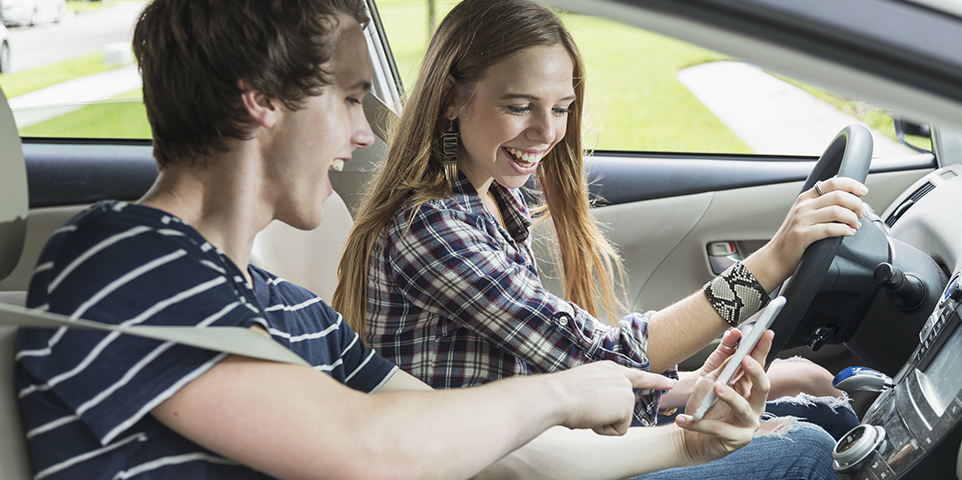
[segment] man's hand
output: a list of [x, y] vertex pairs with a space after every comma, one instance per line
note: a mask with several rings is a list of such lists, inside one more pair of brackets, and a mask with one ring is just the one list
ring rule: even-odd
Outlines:
[[711, 387], [719, 399], [700, 422], [695, 422], [689, 413], [676, 416], [676, 424], [683, 429], [685, 450], [693, 462], [700, 463], [720, 458], [745, 445], [750, 441], [759, 425], [759, 417], [763, 414], [770, 387], [770, 383], [762, 366], [770, 349], [774, 335], [773, 331], [766, 331], [750, 355], [742, 360], [742, 375], [730, 386], [715, 382], [727, 361], [701, 379], [697, 385], [686, 407], [686, 411], [693, 412]]
[[604, 361], [583, 365], [573, 369], [545, 376], [547, 380], [556, 382], [562, 394], [569, 399], [565, 420], [559, 423], [569, 428], [590, 428], [601, 435], [623, 435], [630, 425], [635, 401], [632, 388], [667, 390], [672, 388], [675, 381], [664, 376], [618, 365], [609, 361]]

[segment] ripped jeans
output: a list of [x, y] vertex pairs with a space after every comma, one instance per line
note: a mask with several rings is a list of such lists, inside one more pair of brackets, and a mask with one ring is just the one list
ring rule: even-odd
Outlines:
[[766, 413], [779, 417], [795, 417], [823, 428], [837, 441], [846, 433], [860, 423], [855, 413], [849, 405], [847, 397], [840, 399], [829, 397], [814, 397], [803, 393], [793, 397], [783, 397], [766, 403]]
[[[706, 464], [666, 470], [636, 478], [659, 480], [724, 479], [781, 480], [838, 480], [832, 465], [832, 452], [835, 442], [823, 429], [810, 423], [789, 419], [785, 429], [777, 428], [771, 433], [757, 434], [748, 445], [722, 458]], [[776, 419], [773, 421], [785, 421], [785, 419]]]
[[[784, 397], [773, 400], [766, 403], [766, 413], [775, 417], [793, 417], [821, 427], [837, 441], [846, 433], [860, 423], [855, 413], [849, 404], [847, 396], [842, 398], [826, 397], [816, 397], [802, 393], [794, 397]], [[678, 413], [683, 413], [683, 408], [674, 414], [666, 416], [661, 414], [658, 419], [658, 425], [674, 423], [674, 416]]]
[[[772, 433], [757, 433], [754, 439], [746, 446], [721, 459], [703, 465], [671, 469], [643, 476], [638, 478], [658, 480], [707, 479], [722, 479], [737, 478], [765, 480], [834, 480], [838, 478], [832, 466], [832, 453], [836, 440], [860, 423], [846, 398], [814, 397], [804, 393], [793, 397], [784, 397], [767, 402], [765, 418], [785, 422], [786, 428], [777, 427]], [[659, 417], [659, 424], [672, 423], [673, 417]]]

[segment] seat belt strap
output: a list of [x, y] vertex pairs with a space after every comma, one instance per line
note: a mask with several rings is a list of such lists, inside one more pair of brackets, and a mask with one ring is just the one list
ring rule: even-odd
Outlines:
[[249, 328], [237, 327], [208, 327], [162, 326], [147, 325], [123, 326], [82, 319], [72, 320], [68, 317], [53, 313], [40, 311], [0, 302], [0, 325], [6, 325], [31, 328], [76, 328], [116, 332], [159, 340], [173, 342], [194, 347], [277, 362], [311, 366], [306, 360], [274, 340]]

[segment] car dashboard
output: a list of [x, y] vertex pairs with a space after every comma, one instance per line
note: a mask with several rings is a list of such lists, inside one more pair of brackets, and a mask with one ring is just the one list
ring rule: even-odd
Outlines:
[[928, 255], [949, 275], [962, 268], [962, 223], [958, 219], [958, 206], [962, 204], [962, 165], [952, 164], [934, 171], [921, 178], [898, 197], [881, 217], [885, 219], [891, 237], [911, 245]]
[[894, 379], [894, 384], [882, 392], [865, 415], [862, 423], [842, 438], [835, 448], [835, 466], [842, 478], [876, 480], [900, 478], [949, 478], [955, 473], [962, 431], [962, 378], [957, 369], [962, 362], [962, 289], [959, 284], [961, 272], [957, 272], [949, 282], [928, 322], [920, 333], [920, 343], [913, 354]]
[[962, 230], [962, 223], [958, 219], [958, 205], [962, 205], [962, 165], [952, 164], [929, 173], [903, 192], [882, 215], [891, 238], [912, 245], [933, 259], [950, 279], [918, 335], [918, 344], [891, 383], [885, 387], [863, 417], [862, 423], [839, 441], [834, 451], [836, 468], [843, 479], [948, 478], [960, 475], [958, 461], [962, 439], [962, 374], [958, 371], [962, 361]]

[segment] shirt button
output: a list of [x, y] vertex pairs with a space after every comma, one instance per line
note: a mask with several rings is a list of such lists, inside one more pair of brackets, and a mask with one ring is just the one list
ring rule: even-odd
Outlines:
[[563, 327], [567, 325], [568, 323], [568, 317], [566, 316], [561, 316], [558, 320], [559, 325]]

